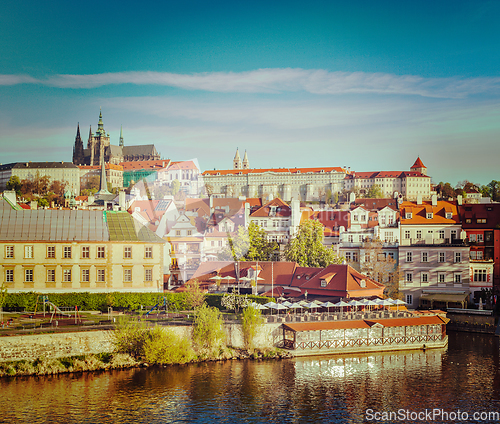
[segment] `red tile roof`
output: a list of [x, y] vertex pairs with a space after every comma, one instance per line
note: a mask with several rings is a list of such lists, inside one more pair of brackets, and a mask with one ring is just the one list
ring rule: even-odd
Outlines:
[[344, 173], [349, 173], [346, 169], [339, 167], [317, 167], [313, 168], [279, 168], [257, 169], [241, 169], [219, 170], [208, 170], [203, 172], [203, 175], [235, 175], [242, 174], [244, 175], [249, 174], [272, 173], [290, 173], [294, 174], [301, 173], [307, 174], [308, 173], [320, 173], [322, 172], [327, 173], [331, 172]]
[[267, 217], [271, 216], [271, 212], [272, 208], [270, 207], [275, 207], [276, 211], [274, 216], [279, 217], [287, 217], [291, 216], [291, 209], [289, 205], [279, 198], [275, 198], [269, 202], [256, 210], [249, 215], [252, 217]]
[[170, 163], [170, 159], [165, 159], [163, 160], [137, 161], [133, 161], [123, 162], [119, 164], [123, 166], [123, 170], [138, 170], [145, 169], [143, 170], [152, 169], [162, 169], [168, 167]]
[[409, 169], [416, 168], [426, 168], [422, 161], [421, 161], [420, 157], [417, 157], [416, 161], [415, 162], [411, 168]]
[[[400, 207], [401, 213], [401, 224], [404, 225], [418, 224], [422, 225], [429, 224], [456, 224], [460, 223], [460, 217], [458, 214], [457, 206], [455, 202], [445, 201], [438, 201], [436, 206], [432, 206], [432, 203], [425, 201], [420, 205], [415, 202], [406, 202], [408, 201], [402, 203]], [[451, 212], [452, 216], [451, 219], [446, 218], [446, 212]], [[412, 213], [412, 218], [407, 219], [405, 214], [410, 212]], [[433, 217], [428, 219], [427, 216], [428, 211], [433, 213]]]

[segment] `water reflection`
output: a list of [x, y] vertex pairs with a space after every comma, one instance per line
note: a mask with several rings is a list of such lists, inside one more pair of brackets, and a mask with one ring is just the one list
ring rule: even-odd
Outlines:
[[55, 423], [147, 423], [188, 422], [211, 423], [267, 422], [272, 423], [337, 422], [354, 423], [363, 422], [366, 409], [370, 408], [376, 411], [393, 411], [402, 408], [417, 412], [431, 407], [452, 410], [482, 411], [500, 410], [500, 376], [497, 339], [489, 336], [451, 333], [449, 349], [360, 355], [299, 358], [293, 360], [256, 362], [236, 361], [192, 365], [176, 367], [42, 377], [18, 378], [0, 381], [3, 412], [0, 419], [4, 422]]

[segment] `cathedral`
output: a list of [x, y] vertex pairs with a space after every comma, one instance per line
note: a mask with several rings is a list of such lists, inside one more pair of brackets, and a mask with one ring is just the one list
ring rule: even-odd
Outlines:
[[100, 111], [97, 131], [93, 134], [91, 126], [89, 132], [89, 137], [87, 143], [87, 148], [85, 148], [80, 135], [79, 123], [77, 127], [77, 132], [73, 149], [73, 164], [78, 165], [88, 165], [93, 166], [100, 165], [103, 157], [105, 162], [118, 165], [123, 162], [139, 161], [160, 160], [160, 155], [153, 144], [146, 145], [128, 146], [124, 146], [123, 132], [121, 128], [120, 133], [119, 146], [110, 144], [110, 138], [109, 134], [105, 132], [102, 117], [102, 112]]

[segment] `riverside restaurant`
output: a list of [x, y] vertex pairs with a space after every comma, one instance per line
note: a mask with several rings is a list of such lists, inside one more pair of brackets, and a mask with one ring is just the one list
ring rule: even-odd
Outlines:
[[367, 319], [338, 321], [300, 322], [282, 323], [282, 339], [278, 346], [290, 350], [294, 356], [343, 353], [359, 353], [368, 352], [436, 348], [441, 348], [447, 346], [446, 324], [450, 320], [438, 315], [433, 316], [390, 318], [371, 320]]

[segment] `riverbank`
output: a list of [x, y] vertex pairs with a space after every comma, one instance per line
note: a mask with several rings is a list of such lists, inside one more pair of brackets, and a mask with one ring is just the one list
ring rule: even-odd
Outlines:
[[158, 364], [151, 364], [144, 361], [139, 361], [130, 355], [119, 353], [105, 353], [53, 358], [44, 357], [33, 360], [28, 360], [8, 361], [0, 363], [0, 377], [33, 376], [101, 371], [106, 371], [135, 368], [162, 367], [206, 362], [240, 360], [255, 360], [259, 361], [272, 359], [276, 360], [287, 359], [292, 357], [289, 352], [279, 349], [257, 349], [252, 352], [240, 349], [224, 348], [219, 351], [219, 356], [207, 356], [205, 353], [186, 363], [180, 364], [172, 363]]

